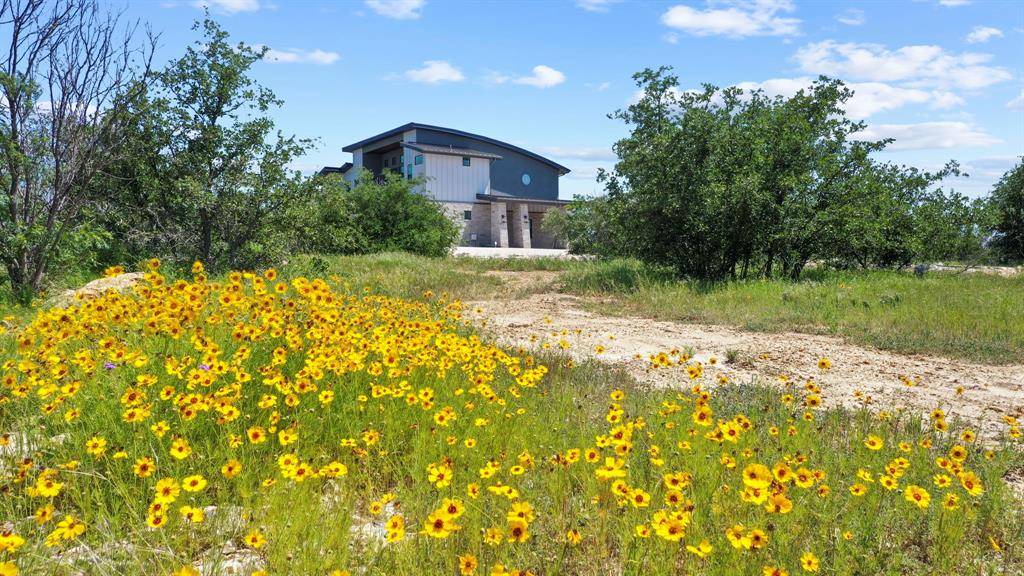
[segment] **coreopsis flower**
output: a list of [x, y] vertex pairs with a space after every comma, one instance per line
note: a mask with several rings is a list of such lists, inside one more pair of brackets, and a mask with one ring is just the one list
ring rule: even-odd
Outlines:
[[476, 572], [478, 566], [478, 562], [476, 556], [471, 554], [460, 555], [458, 559], [459, 563], [459, 571], [462, 576], [473, 576]]
[[919, 486], [911, 484], [906, 487], [904, 491], [904, 498], [909, 502], [917, 506], [922, 509], [926, 509], [930, 503], [930, 495], [926, 490]]
[[253, 528], [243, 539], [245, 545], [254, 549], [259, 549], [266, 545], [267, 539], [260, 530]]
[[773, 479], [772, 471], [767, 467], [761, 464], [751, 464], [746, 467], [743, 472], [743, 482], [746, 486], [757, 489], [765, 489], [770, 485]]
[[455, 520], [442, 511], [435, 511], [428, 516], [423, 526], [423, 533], [434, 538], [445, 539], [454, 532], [462, 528], [454, 523]]
[[700, 558], [704, 558], [710, 555], [713, 550], [713, 546], [705, 539], [696, 545], [687, 545], [686, 547], [687, 551], [695, 555]]

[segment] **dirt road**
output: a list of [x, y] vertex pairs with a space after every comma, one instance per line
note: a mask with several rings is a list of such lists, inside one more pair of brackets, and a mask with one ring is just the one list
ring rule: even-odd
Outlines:
[[[626, 369], [636, 380], [658, 386], [686, 385], [688, 381], [684, 368], [650, 369], [649, 355], [690, 347], [713, 381], [720, 372], [735, 380], [790, 378], [801, 384], [811, 377], [822, 387], [824, 404], [853, 406], [868, 403], [874, 410], [889, 410], [904, 407], [924, 414], [940, 406], [951, 416], [970, 420], [987, 437], [1007, 429], [1001, 418], [1004, 414], [1024, 418], [1024, 365], [991, 366], [935, 356], [905, 355], [850, 344], [837, 337], [794, 333], [757, 333], [721, 326], [698, 325], [631, 317], [605, 316], [586, 309], [586, 299], [556, 292], [552, 273], [494, 273], [506, 279], [506, 293], [494, 299], [466, 303], [469, 316], [503, 343], [531, 348], [546, 341], [555, 346], [564, 339], [571, 347], [566, 351], [577, 359], [592, 358]], [[832, 368], [823, 373], [816, 365], [822, 356], [831, 360]], [[739, 358], [733, 362], [725, 362], [730, 350]], [[539, 288], [544, 292], [529, 294], [526, 287]]]

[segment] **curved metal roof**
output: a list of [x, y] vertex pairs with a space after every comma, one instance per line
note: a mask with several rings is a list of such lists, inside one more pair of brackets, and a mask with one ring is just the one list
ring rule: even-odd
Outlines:
[[570, 169], [540, 155], [508, 143], [484, 136], [449, 128], [412, 122], [395, 128], [374, 136], [343, 147], [343, 151], [351, 152], [377, 140], [390, 137], [409, 130], [420, 129], [426, 129], [475, 139], [512, 150], [547, 164], [557, 169], [560, 175], [568, 174]]

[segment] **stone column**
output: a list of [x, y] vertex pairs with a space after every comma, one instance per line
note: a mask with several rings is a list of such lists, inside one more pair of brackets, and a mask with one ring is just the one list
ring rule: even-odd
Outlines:
[[522, 247], [529, 250], [532, 247], [531, 242], [531, 238], [529, 216], [529, 206], [525, 202], [517, 205], [515, 212], [516, 226]]
[[491, 202], [490, 206], [491, 216], [491, 235], [492, 245], [499, 247], [509, 247], [507, 215], [506, 214], [507, 208], [505, 202]]

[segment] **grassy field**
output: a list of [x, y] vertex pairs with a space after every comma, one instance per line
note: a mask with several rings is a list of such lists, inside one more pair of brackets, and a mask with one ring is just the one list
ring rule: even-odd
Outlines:
[[[905, 272], [884, 271], [848, 272], [809, 270], [802, 281], [770, 280], [708, 284], [676, 281], [670, 275], [632, 261], [573, 261], [557, 259], [432, 259], [398, 253], [345, 257], [298, 256], [281, 269], [286, 274], [336, 278], [355, 290], [369, 287], [380, 294], [413, 299], [428, 291], [467, 299], [482, 299], [498, 295], [503, 282], [486, 271], [550, 271], [560, 274], [555, 286], [568, 292], [600, 296], [605, 304], [595, 304], [603, 313], [628, 314], [688, 322], [727, 325], [763, 332], [788, 331], [836, 335], [855, 343], [901, 352], [935, 354], [987, 363], [1024, 363], [1024, 275], [1008, 278], [987, 274], [929, 273], [924, 279]], [[0, 318], [11, 315], [23, 319], [33, 311], [13, 305], [0, 294]], [[54, 293], [88, 279], [64, 279]], [[537, 290], [551, 289], [545, 284]]]
[[[207, 280], [202, 274], [171, 280], [154, 271], [140, 294], [109, 295], [67, 312], [40, 310], [29, 325], [0, 338], [0, 568], [3, 574], [216, 574], [233, 565], [237, 574], [545, 574], [998, 574], [1024, 571], [1024, 509], [1001, 478], [1023, 464], [1016, 421], [1002, 423], [1006, 434], [998, 444], [980, 444], [969, 426], [935, 414], [929, 423], [905, 414], [820, 409], [814, 383], [773, 389], [756, 384], [710, 387], [716, 370], [669, 351], [652, 368], [684, 365], [677, 388], [641, 390], [625, 375], [596, 364], [574, 365], [562, 356], [495, 349], [458, 320], [462, 310], [442, 293], [483, 295], [497, 287], [477, 274], [495, 266], [534, 266], [538, 263], [431, 261], [386, 254], [370, 258], [295, 261], [282, 271]], [[547, 262], [573, 280], [581, 265]]]
[[602, 311], [700, 323], [731, 325], [754, 331], [791, 331], [838, 335], [852, 342], [907, 353], [926, 353], [991, 363], [1024, 363], [1024, 275], [1008, 278], [985, 274], [930, 273], [922, 279], [908, 273], [888, 271], [850, 272], [810, 270], [803, 281], [765, 280], [711, 284], [676, 281], [632, 261], [583, 262], [567, 270], [561, 279], [566, 290], [614, 297], [614, 305], [602, 306]]

